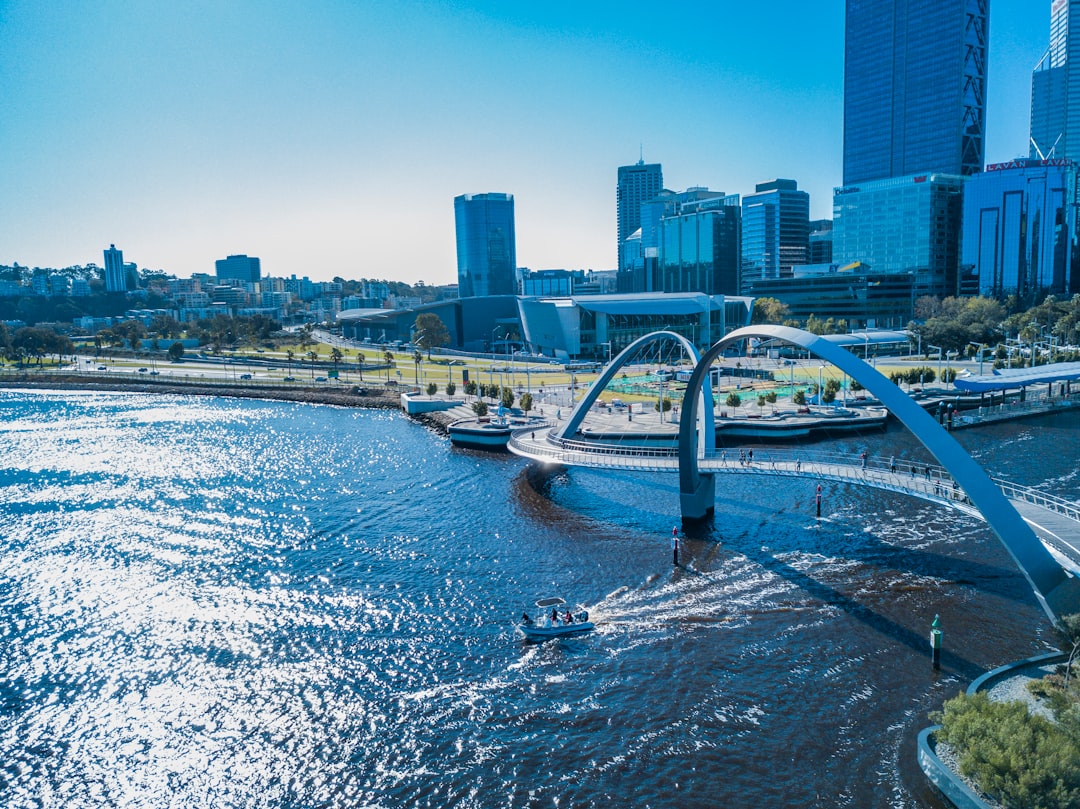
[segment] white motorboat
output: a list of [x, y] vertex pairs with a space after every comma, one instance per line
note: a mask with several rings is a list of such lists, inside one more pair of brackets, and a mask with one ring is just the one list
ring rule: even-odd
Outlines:
[[594, 630], [594, 624], [590, 622], [588, 614], [582, 605], [578, 605], [575, 612], [566, 606], [567, 602], [558, 596], [536, 600], [536, 615], [531, 617], [525, 612], [515, 626], [528, 640], [539, 641], [582, 634]]

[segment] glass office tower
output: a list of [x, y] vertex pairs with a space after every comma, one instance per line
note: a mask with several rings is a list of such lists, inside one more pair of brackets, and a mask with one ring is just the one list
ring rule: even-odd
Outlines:
[[959, 236], [962, 211], [962, 195], [965, 178], [957, 175], [922, 174], [845, 186], [834, 190], [833, 215], [833, 261], [843, 266], [861, 261], [877, 273], [910, 273], [914, 276], [914, 295], [952, 296], [958, 293]]
[[793, 267], [808, 263], [809, 232], [809, 195], [804, 191], [799, 191], [795, 180], [779, 179], [757, 184], [754, 194], [744, 196], [742, 202], [742, 258], [741, 283], [743, 294], [747, 294], [753, 280], [791, 276]]
[[738, 195], [724, 195], [681, 204], [678, 215], [666, 217], [660, 220], [658, 277], [652, 288], [666, 293], [695, 292], [710, 295], [739, 295], [739, 269], [741, 208]]
[[965, 272], [977, 277], [979, 294], [1000, 298], [1015, 293], [1025, 302], [1034, 302], [1047, 293], [1074, 294], [1080, 290], [1076, 271], [1078, 190], [1076, 165], [1065, 159], [1028, 159], [988, 165], [986, 172], [968, 181], [964, 189], [962, 266]]
[[1080, 91], [1080, 0], [1054, 0], [1051, 7], [1050, 45], [1032, 74], [1030, 140], [1030, 157], [1039, 159], [1050, 158], [1080, 159], [1080, 98], [1075, 97]]
[[988, 0], [846, 0], [844, 100], [844, 154], [843, 181], [846, 185], [922, 172], [969, 175], [982, 170], [984, 149], [986, 68], [988, 32]]
[[462, 195], [454, 198], [458, 271], [459, 296], [463, 298], [482, 296], [516, 294], [516, 251], [514, 207], [514, 195], [502, 193]]

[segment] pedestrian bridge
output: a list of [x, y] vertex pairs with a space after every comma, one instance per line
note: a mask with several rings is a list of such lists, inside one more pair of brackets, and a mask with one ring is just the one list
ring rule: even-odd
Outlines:
[[[751, 456], [736, 450], [707, 451], [698, 461], [699, 468], [710, 473], [768, 476], [804, 479], [811, 485], [827, 481], [869, 486], [919, 498], [985, 520], [944, 466], [933, 464], [916, 464], [871, 456], [864, 461], [860, 455], [784, 448], [758, 448]], [[511, 437], [509, 447], [513, 453], [546, 464], [643, 472], [677, 472], [680, 463], [676, 447], [647, 447], [557, 438], [552, 427], [542, 430], [522, 429]], [[998, 478], [990, 478], [1035, 532], [1062, 566], [1080, 577], [1080, 504]]]
[[[562, 426], [512, 437], [509, 447], [512, 452], [536, 460], [564, 465], [647, 471], [674, 471], [679, 474], [680, 502], [684, 521], [705, 518], [714, 512], [716, 474], [730, 473], [779, 475], [844, 481], [907, 493], [976, 515], [985, 520], [1012, 556], [1050, 619], [1056, 623], [1061, 615], [1080, 612], [1080, 579], [1077, 575], [1080, 539], [1077, 506], [1006, 482], [992, 480], [971, 456], [922, 408], [875, 369], [845, 349], [812, 333], [783, 326], [752, 326], [733, 331], [702, 354], [682, 336], [666, 331], [643, 336], [625, 349], [608, 365]], [[715, 450], [714, 403], [708, 380], [713, 362], [731, 346], [752, 337], [791, 343], [830, 363], [860, 383], [917, 437], [940, 465], [915, 469], [893, 469], [890, 462], [844, 459], [790, 450], [743, 460]], [[680, 342], [696, 364], [685, 390], [676, 446], [657, 448], [605, 444], [577, 440], [578, 429], [590, 407], [611, 380], [644, 347], [663, 339]]]

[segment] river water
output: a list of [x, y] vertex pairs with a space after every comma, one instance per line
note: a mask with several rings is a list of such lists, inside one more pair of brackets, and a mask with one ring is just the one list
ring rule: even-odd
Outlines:
[[[717, 518], [684, 541], [681, 568], [672, 567], [668, 537], [678, 511], [676, 476], [543, 470], [514, 457], [458, 450], [397, 412], [192, 397], [3, 391], [0, 408], [0, 806], [33, 807], [940, 807], [915, 764], [914, 739], [932, 711], [985, 669], [1047, 649], [1053, 634], [1004, 549], [980, 522], [896, 495], [827, 482], [823, 519], [813, 519], [813, 484], [744, 476], [718, 477]], [[1080, 430], [1074, 413], [957, 433], [989, 472], [1080, 500]], [[515, 636], [510, 621], [537, 598], [554, 593], [586, 603], [599, 629], [581, 639], [531, 646]], [[880, 434], [844, 437], [834, 447], [922, 460], [928, 457], [901, 427]], [[946, 631], [942, 671], [931, 671], [927, 637], [935, 613]]]

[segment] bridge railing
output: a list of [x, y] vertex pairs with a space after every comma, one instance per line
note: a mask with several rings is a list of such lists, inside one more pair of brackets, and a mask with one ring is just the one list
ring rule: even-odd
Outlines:
[[1012, 482], [996, 478], [991, 479], [999, 486], [1005, 495], [1011, 499], [1021, 500], [1062, 515], [1076, 521], [1080, 521], [1080, 504], [1028, 487], [1019, 485]]

